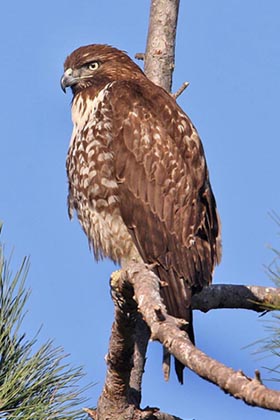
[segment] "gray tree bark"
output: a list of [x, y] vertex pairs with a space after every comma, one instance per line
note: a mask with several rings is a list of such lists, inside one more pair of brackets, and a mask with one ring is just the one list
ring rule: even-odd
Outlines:
[[172, 82], [172, 78], [175, 60], [175, 46], [177, 23], [180, 0], [152, 0], [151, 4], [149, 25], [144, 64], [144, 72], [154, 83], [164, 88], [166, 91], [171, 92]]

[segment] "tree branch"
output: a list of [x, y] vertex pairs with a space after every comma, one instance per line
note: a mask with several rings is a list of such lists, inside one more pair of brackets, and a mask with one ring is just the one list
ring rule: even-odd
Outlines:
[[[169, 92], [171, 91], [172, 81], [172, 77], [174, 66], [176, 30], [179, 6], [179, 0], [152, 0], [151, 3], [148, 34], [145, 54], [137, 54], [136, 58], [144, 60], [144, 70], [147, 77], [155, 83], [159, 85]], [[133, 366], [130, 378], [131, 397], [134, 402], [139, 405], [141, 400], [141, 387], [146, 359], [146, 350], [150, 336], [150, 332], [141, 316], [138, 313], [135, 326], [135, 347], [133, 359]]]
[[280, 289], [278, 288], [257, 286], [234, 285], [222, 284], [206, 286], [199, 294], [197, 294], [192, 297], [192, 308], [203, 312], [207, 312], [212, 309], [227, 308], [246, 309], [258, 312], [262, 312], [266, 310], [270, 310], [280, 307]]
[[[151, 332], [151, 338], [161, 342], [169, 352], [201, 377], [218, 386], [225, 392], [238, 399], [242, 400], [249, 405], [256, 406], [280, 412], [280, 393], [269, 389], [262, 384], [258, 371], [254, 378], [249, 378], [241, 371], [235, 371], [203, 353], [192, 344], [188, 337], [180, 328], [184, 324], [183, 320], [174, 318], [167, 314], [166, 309], [161, 299], [159, 289], [159, 278], [143, 264], [131, 263], [126, 269], [115, 273], [111, 277], [111, 284], [112, 296], [115, 307], [115, 320], [113, 324], [108, 354], [106, 359], [108, 367], [105, 384], [96, 410], [85, 410], [92, 419], [99, 420], [104, 419], [105, 415], [113, 420], [121, 418], [125, 420], [180, 420], [178, 417], [161, 412], [156, 408], [150, 408], [140, 409], [141, 395], [141, 384], [144, 365], [147, 340]], [[245, 308], [260, 312], [269, 305], [279, 304], [280, 294], [279, 289], [254, 286], [228, 285], [212, 285], [193, 297], [193, 308], [205, 311], [216, 308]], [[144, 330], [144, 340], [140, 340]]]
[[189, 85], [190, 83], [186, 81], [187, 82], [184, 82], [181, 86], [176, 92], [172, 94], [172, 97], [176, 100], [185, 90]]
[[166, 348], [171, 353], [186, 366], [195, 372], [201, 377], [218, 386], [227, 393], [238, 399], [242, 400], [249, 405], [256, 406], [276, 411], [280, 411], [280, 393], [276, 391], [269, 389], [262, 384], [258, 373], [255, 378], [249, 378], [241, 371], [236, 371], [211, 358], [194, 346], [191, 342], [186, 334], [180, 329], [181, 321], [168, 315], [164, 305], [161, 300], [159, 289], [159, 281], [156, 275], [152, 272], [143, 264], [130, 263], [125, 272], [125, 276], [120, 278], [120, 291], [122, 288], [122, 284], [128, 281], [134, 287], [134, 298], [138, 304], [138, 308], [149, 327], [151, 331], [151, 338], [161, 342]]
[[[85, 409], [91, 419], [102, 420], [106, 418], [113, 420], [157, 420], [180, 420], [179, 418], [171, 415], [160, 412], [158, 408], [152, 408], [148, 407], [143, 410], [139, 408], [141, 396], [131, 387], [133, 372], [133, 360], [135, 360], [134, 347], [138, 339], [136, 327], [140, 317], [142, 325], [144, 323], [138, 311], [136, 302], [133, 298], [134, 292], [131, 284], [122, 279], [127, 276], [121, 270], [112, 274], [111, 279], [111, 287], [112, 297], [115, 307], [115, 319], [112, 328], [108, 354], [106, 358], [107, 366], [107, 373], [105, 383], [96, 410], [89, 409]], [[140, 375], [140, 384], [142, 379], [142, 375]], [[136, 377], [136, 385], [138, 385], [138, 381]], [[135, 370], [139, 372], [139, 368]]]
[[179, 6], [180, 0], [152, 0], [151, 4], [149, 26], [144, 63], [144, 70], [147, 76], [156, 84], [162, 87], [169, 92], [171, 91], [172, 81], [172, 77], [174, 66], [176, 30]]
[[129, 385], [130, 387], [130, 402], [134, 403], [138, 407], [140, 406], [142, 395], [142, 376], [143, 376], [146, 359], [146, 353], [148, 344], [150, 337], [150, 331], [147, 325], [143, 319], [141, 314], [138, 311], [135, 315], [135, 324], [134, 337], [135, 341], [133, 359], [133, 366], [131, 372]]
[[112, 296], [115, 306], [115, 320], [112, 327], [108, 353], [106, 358], [107, 368], [107, 373], [105, 382], [102, 393], [99, 400], [96, 412], [96, 420], [107, 418], [126, 418], [131, 418], [136, 405], [130, 405], [129, 400], [129, 387], [130, 373], [133, 365], [132, 360], [134, 349], [134, 341], [133, 334], [135, 325], [135, 321], [133, 315], [138, 311], [135, 303], [132, 299], [133, 294], [129, 295], [127, 289], [123, 288], [123, 292], [126, 297], [126, 300], [118, 293], [118, 289], [114, 287], [115, 278], [118, 278], [118, 272], [112, 274], [111, 287]]

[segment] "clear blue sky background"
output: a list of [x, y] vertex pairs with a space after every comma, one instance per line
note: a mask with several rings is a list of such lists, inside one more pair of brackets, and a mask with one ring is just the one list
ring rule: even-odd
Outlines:
[[[8, 250], [15, 246], [14, 268], [25, 254], [32, 256], [28, 284], [32, 289], [25, 329], [32, 336], [43, 323], [42, 340], [52, 338], [69, 353], [71, 363], [86, 366], [87, 380], [97, 383], [91, 392], [91, 407], [95, 404], [103, 385], [105, 370], [104, 357], [106, 353], [113, 313], [108, 284], [109, 274], [116, 268], [109, 262], [95, 263], [88, 249], [87, 241], [77, 222], [68, 221], [66, 206], [67, 185], [65, 170], [65, 159], [72, 128], [70, 113], [70, 93], [64, 96], [59, 85], [65, 57], [75, 48], [90, 43], [108, 43], [127, 51], [131, 57], [145, 49], [150, 1], [66, 0], [41, 2], [33, 0], [4, 2], [1, 6], [1, 63], [0, 70], [1, 92], [0, 112], [1, 124], [0, 172], [1, 188], [0, 218], [4, 221], [3, 239]], [[223, 226], [223, 260], [214, 277], [214, 282], [271, 285], [263, 266], [271, 262], [273, 255], [267, 245], [279, 246], [277, 227], [267, 213], [271, 210], [280, 211], [279, 176], [280, 132], [279, 128], [280, 94], [280, 0], [194, 0], [182, 0], [178, 27], [174, 91], [187, 79], [191, 85], [178, 101], [192, 119], [202, 137]], [[220, 390], [187, 371], [184, 386], [179, 386], [173, 374], [169, 383], [164, 382], [161, 372], [161, 347], [153, 342], [150, 346], [144, 382], [143, 406], [150, 404], [187, 419], [211, 420], [262, 419], [277, 419], [277, 414], [250, 407], [224, 394]], [[198, 346], [213, 357], [252, 376], [257, 367], [265, 377], [269, 377], [263, 366], [273, 367], [274, 359], [261, 359], [243, 347], [266, 335], [263, 318], [248, 312], [224, 310], [206, 314], [195, 313], [195, 327]]]

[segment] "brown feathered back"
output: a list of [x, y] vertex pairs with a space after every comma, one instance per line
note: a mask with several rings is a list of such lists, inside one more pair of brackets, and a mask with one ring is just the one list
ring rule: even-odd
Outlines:
[[[109, 46], [92, 45], [75, 50], [67, 59], [62, 87], [71, 86], [74, 94], [72, 113], [74, 128], [67, 161], [69, 184], [69, 202], [70, 214], [74, 208], [97, 257], [107, 256], [123, 265], [132, 258], [141, 259], [148, 264], [155, 264], [155, 271], [162, 282], [162, 294], [168, 311], [171, 315], [183, 318], [189, 322], [188, 333], [193, 340], [191, 308], [191, 295], [211, 282], [213, 269], [220, 257], [220, 229], [215, 200], [211, 188], [203, 148], [195, 127], [170, 95], [147, 79], [141, 69], [122, 52]], [[183, 381], [181, 365], [177, 363], [176, 368], [179, 380]]]

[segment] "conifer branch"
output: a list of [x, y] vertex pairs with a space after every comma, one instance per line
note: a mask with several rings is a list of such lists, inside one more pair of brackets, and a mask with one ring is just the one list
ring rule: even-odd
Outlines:
[[83, 393], [84, 389], [78, 389], [79, 381], [85, 376], [81, 367], [73, 368], [65, 361], [66, 355], [61, 347], [54, 347], [51, 341], [46, 342], [35, 352], [34, 348], [37, 343], [38, 335], [30, 340], [24, 332], [22, 326], [26, 309], [26, 305], [30, 292], [25, 289], [25, 282], [29, 267], [29, 260], [25, 258], [16, 274], [12, 275], [9, 269], [9, 262], [4, 255], [3, 247], [0, 243], [0, 418], [7, 420], [32, 420], [37, 419], [60, 420], [81, 420], [88, 417], [79, 408], [85, 400]]

